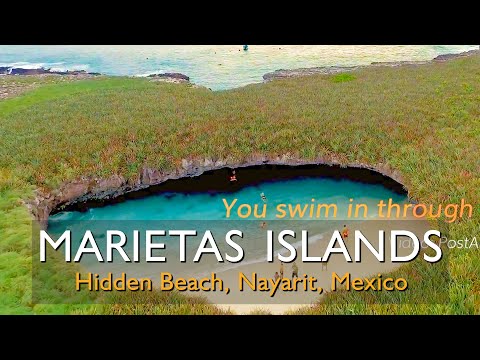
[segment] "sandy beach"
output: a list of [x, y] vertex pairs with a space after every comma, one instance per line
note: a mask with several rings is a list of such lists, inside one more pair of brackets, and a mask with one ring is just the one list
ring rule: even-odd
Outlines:
[[[297, 247], [297, 255], [298, 277], [303, 278], [312, 276], [318, 279], [314, 286], [323, 288], [323, 293], [304, 289], [303, 285], [299, 283], [297, 291], [284, 291], [279, 288], [272, 298], [269, 291], [254, 291], [244, 282], [243, 292], [239, 287], [239, 274], [242, 273], [251, 281], [255, 272], [258, 279], [263, 278], [273, 279], [275, 272], [280, 272], [280, 262], [275, 255], [275, 262], [270, 263], [265, 260], [251, 263], [241, 263], [234, 267], [220, 267], [214, 256], [205, 257], [206, 263], [201, 267], [203, 269], [199, 275], [199, 267], [190, 262], [180, 264], [171, 261], [161, 265], [157, 263], [144, 264], [124, 263], [97, 264], [88, 270], [105, 275], [109, 272], [119, 275], [127, 270], [129, 276], [137, 278], [151, 278], [156, 289], [160, 287], [160, 280], [159, 275], [163, 272], [171, 273], [174, 281], [180, 278], [190, 279], [194, 278], [199, 279], [211, 276], [212, 272], [223, 281], [224, 288], [230, 288], [228, 295], [223, 291], [183, 291], [182, 293], [189, 296], [203, 296], [211, 303], [239, 314], [248, 314], [254, 311], [260, 311], [276, 314], [280, 314], [313, 304], [332, 289], [332, 273], [336, 273], [341, 279], [348, 272], [352, 278], [376, 277], [399, 267], [404, 263], [392, 263], [390, 259], [390, 230], [407, 230], [412, 232], [422, 241], [425, 232], [431, 229], [427, 221], [415, 219], [411, 217], [406, 220], [390, 220], [372, 219], [361, 221], [345, 221], [350, 231], [349, 239], [344, 242], [353, 261], [355, 254], [354, 230], [359, 230], [378, 250], [378, 236], [379, 230], [385, 230], [385, 262], [380, 262], [363, 244], [361, 248], [361, 262], [347, 262], [342, 254], [331, 254], [327, 266], [320, 262], [311, 262], [305, 263], [301, 261], [302, 246]], [[313, 257], [323, 256], [332, 235], [332, 231], [327, 231], [320, 240], [308, 244], [308, 256]], [[397, 248], [397, 255], [404, 256], [412, 253], [412, 243], [407, 241], [399, 241]], [[284, 277], [292, 279], [292, 263], [284, 263]], [[337, 223], [342, 227], [343, 221]], [[343, 284], [337, 288], [344, 288]], [[339, 247], [338, 242], [335, 247]]]
[[[208, 300], [222, 308], [229, 309], [238, 314], [246, 314], [256, 311], [262, 310], [275, 314], [282, 314], [288, 311], [297, 309], [301, 307], [308, 306], [319, 300], [325, 293], [331, 289], [332, 273], [336, 272], [340, 277], [349, 271], [352, 277], [367, 277], [376, 276], [380, 273], [386, 273], [399, 267], [403, 263], [393, 263], [389, 261], [390, 247], [390, 238], [388, 234], [390, 230], [408, 230], [412, 232], [422, 241], [423, 235], [430, 228], [427, 222], [422, 220], [397, 221], [393, 220], [369, 220], [355, 223], [355, 228], [350, 227], [350, 238], [346, 243], [348, 250], [352, 257], [354, 253], [354, 240], [352, 236], [353, 230], [361, 230], [364, 235], [373, 242], [378, 238], [378, 230], [386, 230], [386, 261], [381, 264], [368, 249], [362, 247], [362, 263], [347, 263], [342, 254], [334, 254], [330, 257], [327, 269], [323, 268], [321, 263], [304, 263], [297, 261], [299, 278], [305, 274], [318, 278], [318, 285], [326, 290], [321, 294], [311, 291], [283, 292], [279, 290], [272, 299], [267, 292], [253, 291], [247, 287], [243, 292], [239, 291], [238, 283], [239, 271], [250, 277], [252, 272], [256, 272], [259, 277], [273, 278], [274, 274], [280, 269], [280, 263], [277, 259], [274, 263], [265, 262], [245, 265], [232, 269], [217, 274], [231, 290], [228, 296], [228, 304], [224, 304], [227, 297], [221, 292], [214, 292], [204, 293]], [[330, 238], [325, 238], [309, 246], [309, 256], [321, 256], [324, 252]], [[292, 274], [292, 264], [284, 264], [284, 276], [291, 278]], [[411, 253], [411, 248], [398, 247], [398, 255], [405, 255]]]

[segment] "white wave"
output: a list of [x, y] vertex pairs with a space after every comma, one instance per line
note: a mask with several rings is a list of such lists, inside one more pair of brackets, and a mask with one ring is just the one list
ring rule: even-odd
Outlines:
[[0, 63], [0, 67], [16, 68], [27, 69], [39, 69], [45, 66], [45, 63], [38, 63], [20, 62], [16, 62], [12, 63]]
[[[55, 66], [51, 66], [47, 67], [50, 68], [50, 71], [62, 72], [71, 71], [86, 71], [89, 69], [89, 65], [87, 64], [73, 64], [75, 65]], [[49, 64], [52, 65], [54, 64]]]
[[36, 63], [26, 62], [14, 62], [12, 63], [0, 63], [0, 67], [5, 67], [13, 69], [42, 69], [40, 68], [49, 69], [52, 71], [64, 72], [68, 70], [69, 71], [79, 71], [83, 70], [87, 71], [90, 65], [86, 64], [73, 64], [69, 65], [62, 62], [56, 62], [44, 63], [40, 62]]
[[174, 69], [166, 69], [168, 70], [162, 69], [164, 70], [159, 70], [151, 71], [147, 73], [142, 73], [133, 75], [133, 77], [147, 77], [151, 75], [157, 74], [174, 73], [179, 73], [179, 71]]
[[142, 73], [133, 75], [133, 77], [147, 77], [151, 75], [158, 74], [163, 74], [168, 72], [169, 71], [161, 70], [156, 70], [158, 71], [154, 71], [146, 73]]

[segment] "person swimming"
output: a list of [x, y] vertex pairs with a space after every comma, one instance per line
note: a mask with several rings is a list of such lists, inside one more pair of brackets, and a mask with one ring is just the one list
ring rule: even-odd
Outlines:
[[267, 199], [263, 191], [260, 195], [261, 198], [263, 202], [267, 202]]

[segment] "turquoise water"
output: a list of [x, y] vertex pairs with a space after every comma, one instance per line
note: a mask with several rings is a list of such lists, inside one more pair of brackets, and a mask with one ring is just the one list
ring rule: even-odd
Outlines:
[[[130, 200], [120, 203], [103, 207], [90, 209], [86, 212], [63, 212], [51, 216], [49, 225], [54, 227], [57, 222], [68, 221], [139, 220], [226, 220], [226, 208], [223, 201], [224, 198], [229, 205], [237, 198], [235, 209], [241, 204], [264, 206], [260, 195], [263, 191], [267, 199], [266, 219], [276, 219], [276, 208], [277, 204], [312, 204], [312, 199], [316, 199], [314, 203], [336, 204], [338, 209], [337, 220], [346, 218], [346, 212], [350, 199], [354, 199], [354, 203], [366, 203], [372, 210], [372, 216], [378, 201], [392, 198], [395, 203], [405, 201], [406, 197], [393, 192], [380, 185], [365, 184], [348, 180], [336, 180], [325, 178], [305, 178], [274, 182], [266, 182], [257, 186], [246, 187], [235, 193], [199, 194], [170, 193], [153, 195], [140, 199]], [[236, 220], [241, 219], [235, 211], [229, 219]]]
[[0, 45], [0, 66], [10, 66], [26, 68], [46, 67], [56, 70], [84, 70], [112, 75], [145, 75], [153, 73], [178, 72], [188, 75], [193, 82], [217, 90], [229, 89], [263, 81], [262, 76], [266, 73], [281, 69], [289, 69], [305, 67], [366, 65], [372, 62], [385, 61], [429, 60], [441, 54], [456, 53], [478, 48], [478, 45], [382, 45], [370, 46], [324, 45], [320, 46], [304, 45], [250, 45], [248, 51], [243, 51], [243, 45], [169, 46], [75, 46], [71, 45], [67, 46], [12, 46]]
[[[170, 193], [159, 194], [98, 208], [92, 208], [85, 212], [61, 212], [50, 217], [48, 231], [57, 237], [66, 230], [71, 229], [73, 236], [72, 248], [76, 251], [86, 230], [91, 230], [103, 254], [106, 230], [122, 230], [129, 237], [133, 230], [139, 230], [142, 235], [147, 230], [161, 229], [194, 230], [198, 231], [199, 237], [189, 237], [186, 245], [188, 255], [193, 256], [206, 230], [211, 230], [221, 253], [227, 253], [232, 250], [225, 244], [224, 236], [230, 229], [241, 229], [244, 233], [242, 246], [245, 251], [245, 263], [252, 263], [264, 260], [266, 255], [266, 230], [280, 231], [286, 229], [295, 230], [299, 235], [301, 230], [309, 230], [309, 243], [322, 240], [324, 234], [334, 229], [341, 229], [344, 223], [354, 226], [352, 220], [347, 220], [347, 208], [352, 198], [355, 203], [366, 203], [370, 210], [368, 217], [374, 217], [380, 200], [388, 201], [390, 197], [396, 204], [407, 201], [406, 196], [395, 193], [380, 185], [365, 184], [348, 180], [337, 180], [326, 178], [298, 178], [295, 179], [261, 183], [255, 186], [248, 186], [234, 193], [200, 194]], [[191, 261], [181, 264], [175, 261], [179, 255], [178, 237], [163, 237], [166, 248], [163, 252], [170, 261], [166, 264], [130, 264], [132, 271], [139, 274], [155, 274], [161, 265], [177, 271], [191, 271], [199, 273], [213, 269], [225, 269], [232, 264], [218, 264], [212, 255], [193, 267]], [[332, 220], [332, 212], [327, 219], [322, 211], [320, 218], [309, 220], [307, 211], [303, 221], [297, 216], [292, 220], [274, 220], [277, 213], [276, 207], [280, 204], [312, 204], [312, 198], [316, 203], [335, 204], [338, 210], [336, 220]], [[248, 220], [239, 218], [236, 210], [241, 203], [262, 207], [264, 203], [260, 195], [263, 191], [266, 197], [267, 210], [265, 219], [255, 219], [252, 215]], [[92, 253], [82, 257], [82, 265], [99, 272], [105, 271], [105, 264], [100, 264]], [[117, 255], [113, 264], [108, 265], [108, 271], [124, 271], [125, 264]], [[227, 222], [226, 211], [223, 199], [229, 204], [238, 199]], [[290, 242], [297, 248], [302, 242], [298, 237]], [[128, 241], [126, 251], [132, 251], [132, 243]], [[280, 245], [274, 244], [275, 251], [281, 251]], [[266, 228], [261, 227], [262, 221], [266, 221]], [[141, 237], [140, 245], [145, 237]]]

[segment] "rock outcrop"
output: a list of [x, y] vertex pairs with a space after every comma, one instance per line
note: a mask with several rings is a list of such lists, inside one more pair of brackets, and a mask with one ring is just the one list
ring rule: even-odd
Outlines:
[[190, 78], [187, 76], [183, 74], [179, 73], [163, 73], [159, 74], [151, 74], [147, 76], [148, 78], [155, 79], [169, 79], [173, 81], [174, 80], [181, 82], [189, 82]]
[[0, 74], [5, 75], [60, 75], [83, 76], [97, 76], [101, 75], [100, 73], [90, 72], [86, 72], [85, 70], [63, 71], [54, 71], [50, 69], [40, 68], [27, 68], [5, 67], [0, 67]]
[[433, 61], [441, 62], [444, 61], [448, 61], [448, 60], [460, 58], [475, 55], [480, 55], [480, 49], [476, 50], [472, 50], [456, 54], [446, 54], [440, 55], [433, 59]]
[[275, 79], [294, 78], [294, 77], [307, 76], [319, 74], [333, 74], [353, 71], [358, 69], [358, 66], [350, 67], [330, 66], [332, 67], [321, 67], [303, 68], [288, 70], [283, 69], [279, 70], [263, 75], [263, 79], [268, 82]]
[[[120, 175], [114, 175], [108, 178], [96, 178], [86, 177], [64, 184], [54, 191], [48, 192], [37, 191], [35, 199], [27, 203], [34, 217], [46, 226], [50, 214], [76, 204], [85, 203], [89, 201], [103, 201], [110, 202], [127, 194], [138, 192], [163, 183], [169, 180], [199, 176], [205, 172], [225, 168], [242, 168], [261, 165], [286, 165], [290, 166], [311, 165], [338, 166], [365, 169], [378, 173], [391, 179], [405, 188], [402, 174], [388, 165], [380, 163], [371, 165], [357, 162], [342, 165], [334, 156], [312, 160], [299, 159], [289, 154], [282, 154], [275, 157], [256, 156], [242, 161], [234, 161], [230, 159], [183, 159], [181, 165], [175, 170], [166, 172], [156, 169], [144, 168], [136, 179], [128, 181]], [[291, 70], [280, 70], [263, 76], [266, 81], [277, 79], [318, 74], [330, 74], [357, 70], [363, 66], [355, 67], [329, 67]], [[446, 61], [451, 59], [480, 54], [480, 50], [473, 50], [459, 54], [441, 55], [431, 61], [421, 62], [376, 63], [368, 66], [390, 66], [419, 65], [432, 62]], [[148, 77], [155, 81], [189, 82], [189, 77], [185, 75], [176, 73], [168, 73], [164, 74], [153, 74]], [[28, 72], [22, 74], [39, 74], [34, 72]], [[0, 74], [6, 69], [0, 68]], [[81, 74], [89, 74], [84, 72], [77, 72]], [[67, 75], [73, 75], [70, 71]], [[43, 69], [48, 73], [53, 73]]]
[[428, 64], [434, 62], [441, 62], [453, 59], [476, 55], [480, 55], [480, 50], [472, 50], [456, 54], [450, 54], [440, 55], [430, 61], [408, 61], [386, 62], [373, 62], [369, 65], [356, 66], [350, 67], [335, 66], [327, 67], [323, 67], [303, 68], [287, 70], [283, 69], [268, 73], [263, 76], [264, 81], [267, 82], [278, 79], [292, 78], [320, 74], [334, 74], [354, 71], [365, 68], [380, 66], [396, 67], [399, 66], [416, 66]]
[[[114, 175], [108, 178], [83, 178], [63, 184], [59, 189], [46, 193], [37, 190], [35, 199], [27, 204], [36, 220], [40, 221], [45, 228], [49, 215], [56, 212], [72, 207], [82, 208], [81, 204], [85, 204], [85, 210], [89, 202], [101, 203], [113, 203], [121, 200], [125, 195], [133, 193], [149, 193], [148, 189], [170, 180], [196, 177], [208, 171], [230, 168], [243, 168], [262, 165], [278, 165], [299, 166], [308, 165], [339, 166], [339, 162], [334, 158], [311, 161], [296, 158], [289, 154], [283, 154], [273, 158], [261, 157], [255, 157], [242, 162], [225, 159], [216, 160], [210, 159], [184, 159], [181, 166], [174, 171], [163, 172], [157, 169], [144, 168], [135, 180], [128, 181], [120, 175]], [[361, 163], [354, 163], [342, 166], [370, 170], [394, 180], [402, 187], [403, 179], [400, 173], [385, 164], [379, 164], [372, 166]]]

